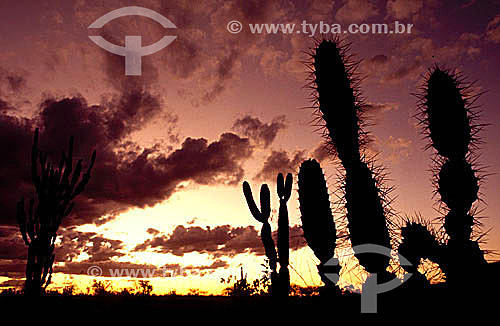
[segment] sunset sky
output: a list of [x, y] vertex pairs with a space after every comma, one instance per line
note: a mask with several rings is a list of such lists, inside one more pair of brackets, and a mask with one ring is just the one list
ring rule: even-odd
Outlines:
[[[430, 173], [434, 152], [426, 147], [415, 118], [417, 94], [426, 70], [437, 62], [460, 72], [470, 81], [478, 80], [471, 90], [484, 93], [477, 102], [483, 112], [480, 122], [489, 124], [481, 134], [480, 164], [488, 175], [481, 187], [483, 231], [491, 230], [481, 249], [500, 251], [500, 207], [497, 190], [500, 186], [500, 91], [500, 1], [376, 0], [294, 1], [244, 0], [191, 1], [5, 0], [0, 3], [0, 147], [2, 151], [0, 173], [0, 287], [22, 286], [27, 249], [15, 223], [15, 203], [23, 196], [30, 197], [34, 193], [29, 174], [29, 158], [34, 128], [40, 127], [40, 145], [57, 161], [71, 134], [75, 136], [76, 154], [87, 162], [93, 149], [97, 149], [97, 159], [89, 185], [76, 201], [76, 208], [60, 227], [53, 289], [72, 282], [84, 290], [93, 279], [86, 274], [90, 266], [99, 266], [107, 277], [109, 268], [167, 268], [175, 272], [173, 277], [152, 277], [155, 293], [184, 293], [193, 288], [217, 294], [228, 284], [221, 284], [219, 279], [238, 274], [242, 265], [250, 280], [261, 276], [265, 255], [259, 236], [261, 224], [251, 216], [242, 193], [242, 181], [249, 181], [256, 197], [261, 184], [268, 183], [271, 189], [272, 227], [276, 231], [278, 200], [275, 181], [278, 172], [294, 174], [294, 191], [288, 204], [291, 230], [291, 282], [301, 285], [320, 285], [316, 269], [317, 260], [303, 240], [296, 189], [298, 167], [303, 160], [313, 157], [322, 163], [334, 201], [336, 170], [340, 165], [322, 151], [322, 137], [312, 122], [308, 87], [307, 53], [322, 36], [331, 38], [333, 34], [251, 34], [248, 23], [339, 24], [344, 28], [353, 23], [414, 24], [410, 34], [343, 34], [352, 44], [352, 53], [362, 61], [358, 70], [364, 78], [361, 87], [375, 125], [369, 128], [374, 141], [367, 148], [389, 172], [388, 186], [394, 186], [392, 210], [401, 216], [419, 214], [428, 221], [440, 217]], [[101, 35], [112, 43], [124, 45], [125, 35], [142, 35], [142, 45], [152, 44], [166, 35], [177, 35], [176, 40], [161, 51], [142, 58], [142, 76], [124, 76], [124, 58], [105, 51], [90, 40], [89, 35]], [[89, 25], [104, 14], [124, 6], [140, 6], [156, 11], [169, 19], [178, 28], [166, 29], [150, 18], [135, 16], [117, 18], [100, 29], [88, 29]], [[226, 25], [235, 19], [243, 24], [241, 33], [229, 33]], [[133, 278], [115, 279], [114, 288], [132, 285]]]

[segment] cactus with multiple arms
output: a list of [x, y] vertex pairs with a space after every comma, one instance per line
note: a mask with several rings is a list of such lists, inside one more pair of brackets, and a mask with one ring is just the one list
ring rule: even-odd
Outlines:
[[[276, 251], [270, 225], [268, 221], [271, 211], [269, 187], [265, 184], [262, 185], [260, 195], [261, 209], [259, 210], [253, 198], [249, 183], [245, 181], [243, 184], [243, 191], [250, 211], [255, 219], [263, 224], [261, 231], [261, 237], [267, 258], [268, 258], [271, 271], [271, 294], [277, 296], [289, 296], [290, 280], [288, 267], [289, 261], [289, 229], [287, 203], [291, 195], [292, 185], [293, 180], [291, 174], [287, 174], [286, 181], [281, 173], [277, 176], [277, 191], [280, 202], [278, 222], [278, 237], [277, 242], [278, 254]], [[278, 260], [280, 265], [279, 274], [277, 271], [277, 264]]]
[[320, 261], [318, 267], [318, 271], [322, 280], [328, 289], [335, 288], [335, 284], [326, 277], [326, 273], [334, 273], [339, 274], [340, 266], [324, 266], [334, 255], [336, 244], [336, 229], [331, 209], [327, 185], [320, 164], [313, 159], [302, 162], [298, 176], [299, 197], [302, 225], [303, 232], [308, 245]]
[[374, 244], [390, 248], [390, 237], [386, 222], [386, 211], [376, 174], [371, 169], [361, 154], [361, 150], [368, 141], [367, 133], [363, 131], [363, 121], [362, 116], [366, 107], [361, 100], [358, 82], [355, 77], [356, 63], [350, 62], [350, 57], [347, 53], [348, 47], [337, 40], [323, 40], [316, 48], [312, 55], [313, 78], [312, 85], [318, 105], [318, 114], [324, 122], [325, 133], [329, 150], [336, 153], [345, 170], [345, 198], [350, 239], [356, 255], [361, 265], [370, 273], [385, 274], [390, 258], [381, 255], [371, 254], [356, 254], [355, 246], [365, 244]]
[[448, 239], [441, 255], [437, 255], [436, 261], [444, 271], [448, 282], [452, 284], [461, 283], [470, 278], [471, 272], [480, 268], [486, 264], [483, 254], [476, 241], [471, 240], [472, 230], [475, 222], [471, 212], [472, 205], [478, 199], [479, 183], [477, 172], [472, 166], [471, 162], [472, 150], [475, 146], [476, 137], [482, 126], [474, 122], [478, 115], [473, 112], [471, 105], [475, 98], [467, 94], [467, 86], [457, 75], [435, 65], [429, 72], [420, 100], [420, 121], [430, 141], [430, 145], [435, 149], [439, 157], [436, 161], [439, 169], [435, 176], [437, 191], [442, 201], [447, 207], [447, 214], [444, 219], [444, 226]]
[[26, 270], [25, 294], [35, 296], [42, 294], [51, 281], [53, 263], [55, 258], [54, 249], [58, 230], [63, 218], [69, 215], [74, 205], [73, 199], [83, 191], [90, 179], [91, 171], [95, 161], [96, 151], [93, 152], [87, 171], [82, 175], [82, 160], [78, 161], [73, 171], [73, 138], [71, 136], [67, 155], [63, 150], [61, 159], [58, 166], [53, 165], [47, 162], [47, 154], [38, 149], [38, 129], [36, 129], [31, 154], [31, 174], [36, 194], [36, 202], [33, 198], [29, 202], [28, 211], [25, 210], [24, 197], [17, 205], [17, 219], [22, 237], [28, 248], [28, 256]]

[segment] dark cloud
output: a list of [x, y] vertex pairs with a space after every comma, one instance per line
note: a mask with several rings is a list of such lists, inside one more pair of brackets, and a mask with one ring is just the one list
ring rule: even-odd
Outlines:
[[139, 278], [162, 277], [171, 277], [195, 275], [205, 276], [212, 273], [217, 269], [222, 268], [226, 268], [230, 265], [225, 261], [216, 258], [210, 265], [194, 265], [182, 266], [179, 264], [168, 264], [161, 266], [157, 266], [150, 264], [140, 264], [129, 262], [106, 261], [97, 263], [93, 263], [88, 261], [80, 262], [70, 262], [55, 268], [55, 272], [59, 272], [67, 274], [73, 274], [88, 275], [88, 270], [96, 270], [97, 266], [102, 273], [101, 276], [106, 277], [121, 277]]
[[[129, 270], [141, 273], [140, 270], [154, 271], [154, 276], [202, 275], [210, 273], [219, 268], [227, 268], [229, 263], [217, 257], [226, 256], [230, 257], [243, 253], [252, 253], [258, 255], [265, 255], [259, 233], [253, 226], [241, 227], [232, 227], [228, 225], [213, 228], [189, 227], [179, 226], [169, 235], [163, 235], [152, 229], [153, 238], [137, 246], [134, 251], [151, 250], [162, 253], [170, 253], [181, 257], [186, 253], [208, 253], [215, 259], [211, 265], [192, 266], [194, 265], [182, 266], [178, 264], [168, 264], [160, 267], [149, 264], [142, 264], [119, 261], [115, 259], [125, 257], [123, 242], [119, 240], [109, 239], [93, 232], [85, 232], [77, 231], [71, 228], [61, 228], [59, 238], [61, 242], [57, 245], [54, 272], [58, 273], [87, 275], [89, 267], [98, 266], [102, 271], [102, 276], [112, 276], [110, 270]], [[5, 226], [0, 228], [0, 276], [6, 276], [15, 279], [24, 278], [27, 248], [24, 244], [16, 227]], [[301, 227], [293, 225], [290, 229], [290, 249], [295, 250], [306, 246]], [[277, 237], [277, 230], [271, 233], [276, 243]], [[89, 257], [82, 261], [76, 260], [83, 255]], [[140, 278], [142, 273], [135, 276]]]
[[5, 260], [13, 261], [26, 259], [27, 252], [27, 248], [24, 242], [21, 238], [17, 227], [9, 226], [0, 226], [0, 261]]
[[149, 228], [145, 231], [150, 234], [155, 235], [159, 233], [160, 233], [160, 231], [156, 229], [152, 228]]
[[[124, 243], [120, 240], [108, 239], [93, 232], [83, 232], [62, 228], [59, 233], [61, 242], [57, 245], [54, 272], [58, 273], [88, 275], [88, 269], [97, 266], [102, 272], [102, 276], [107, 277], [113, 276], [111, 271], [126, 270], [139, 273], [133, 277], [144, 277], [140, 269], [147, 273], [153, 272], [155, 277], [182, 275], [183, 268], [178, 264], [168, 264], [160, 267], [150, 264], [143, 264], [115, 261], [126, 254], [121, 252]], [[4, 227], [0, 227], [0, 276], [5, 276], [15, 280], [24, 278], [27, 248], [24, 244], [16, 227]], [[202, 271], [226, 267], [227, 263], [216, 259], [213, 264], [204, 266], [189, 266], [185, 268], [198, 275]], [[83, 254], [89, 257], [82, 261], [75, 261]]]
[[1, 99], [0, 100], [0, 113], [3, 114], [7, 113], [9, 111], [15, 111], [15, 108], [12, 106], [7, 102]]
[[[139, 264], [128, 262], [107, 261], [98, 263], [94, 262], [84, 261], [82, 262], [68, 262], [63, 265], [58, 265], [54, 267], [54, 272], [57, 273], [84, 275], [88, 275], [90, 269], [96, 271], [98, 267], [102, 272], [100, 276], [107, 277], [116, 277], [115, 270], [119, 273], [121, 272], [123, 277], [129, 276], [142, 278], [147, 276], [152, 271], [152, 276], [161, 277], [162, 275], [161, 270], [156, 266], [149, 264]], [[127, 271], [132, 274], [127, 275]]]
[[313, 158], [319, 162], [321, 162], [320, 163], [328, 158], [332, 157], [331, 153], [328, 151], [328, 147], [323, 143], [320, 143], [313, 149], [310, 155]]
[[372, 17], [377, 16], [380, 12], [379, 5], [372, 0], [346, 0], [340, 8], [336, 11], [335, 18], [339, 21], [343, 23], [348, 22], [362, 22], [367, 20]]
[[0, 67], [0, 94], [5, 93], [18, 93], [22, 91], [26, 88], [27, 84], [27, 80], [23, 74], [26, 74], [26, 72], [12, 71], [8, 68]]
[[[273, 21], [294, 6], [285, 9], [278, 3], [260, 0], [237, 0], [233, 1], [227, 1], [218, 5], [201, 2], [195, 3], [181, 3], [173, 1], [162, 2], [160, 10], [179, 28], [174, 32], [178, 37], [161, 55], [164, 63], [175, 77], [185, 80], [191, 79], [189, 99], [194, 106], [210, 103], [218, 98], [230, 85], [244, 56], [248, 54], [261, 39], [252, 34], [246, 29], [239, 33], [237, 38], [229, 34], [226, 28], [228, 17], [239, 20], [245, 27], [249, 23], [262, 23]], [[193, 90], [193, 83], [199, 84], [200, 80], [204, 82]], [[189, 92], [185, 89], [181, 89], [179, 93]]]
[[90, 263], [105, 262], [113, 258], [126, 255], [119, 250], [123, 249], [123, 242], [120, 240], [107, 239], [93, 232], [82, 232], [69, 229], [60, 229], [61, 243], [58, 248], [56, 254], [56, 262], [71, 262], [81, 254], [83, 253], [88, 255], [89, 257], [86, 261]]
[[[108, 239], [93, 232], [82, 232], [71, 229], [61, 228], [59, 231], [59, 238], [61, 242], [57, 246], [55, 263], [62, 263], [65, 268], [71, 268], [81, 264], [79, 268], [85, 264], [92, 265], [108, 263], [112, 262], [112, 259], [124, 256], [125, 254], [119, 250], [123, 249], [123, 242], [119, 240]], [[24, 275], [27, 253], [27, 247], [21, 238], [18, 228], [13, 226], [2, 226], [0, 229], [0, 272], [2, 275], [8, 273], [10, 277], [21, 277]], [[82, 254], [86, 254], [88, 257], [85, 261], [77, 263], [73, 261]], [[61, 270], [66, 272], [66, 269]]]
[[189, 271], [191, 275], [198, 275], [203, 276], [214, 273], [216, 269], [224, 268], [228, 268], [229, 264], [225, 261], [218, 259], [216, 259], [212, 264], [208, 265], [194, 266], [190, 265], [188, 266], [182, 267], [182, 274], [188, 274], [185, 272]]
[[[22, 239], [18, 228], [14, 226], [0, 226], [0, 276], [4, 277], [8, 277], [12, 279], [21, 279], [25, 277], [25, 273], [27, 252], [27, 247]], [[2, 283], [0, 287], [9, 286]]]
[[497, 15], [488, 23], [485, 35], [486, 35], [485, 39], [494, 43], [500, 43], [500, 15]]
[[[253, 226], [241, 227], [232, 227], [229, 225], [218, 226], [214, 228], [203, 228], [198, 226], [186, 227], [179, 224], [170, 235], [160, 235], [146, 241], [135, 248], [136, 251], [142, 251], [151, 250], [162, 253], [170, 253], [178, 256], [182, 256], [187, 253], [197, 252], [198, 253], [208, 253], [214, 257], [227, 256], [232, 256], [244, 253], [252, 253], [258, 255], [264, 255], [264, 250], [259, 233]], [[290, 241], [292, 249], [297, 249], [305, 246], [302, 234], [302, 229], [298, 226], [292, 226], [290, 229]], [[277, 234], [275, 230], [273, 237], [276, 242]]]
[[10, 279], [0, 283], [0, 288], [15, 288], [19, 289], [23, 287], [24, 283], [24, 280]]
[[0, 111], [0, 148], [2, 148], [2, 160], [0, 160], [0, 207], [2, 214], [0, 217], [0, 225], [5, 222], [14, 223], [16, 211], [15, 213], [16, 202], [20, 200], [21, 196], [26, 194], [32, 191], [32, 187], [29, 172], [29, 167], [30, 151], [32, 139], [32, 121], [7, 115]]
[[247, 139], [232, 133], [223, 133], [218, 140], [211, 142], [203, 138], [186, 138], [178, 149], [168, 152], [159, 144], [143, 149], [128, 139], [131, 133], [140, 129], [162, 112], [162, 101], [147, 91], [126, 91], [104, 101], [99, 105], [88, 105], [85, 99], [80, 96], [61, 99], [45, 99], [36, 115], [32, 120], [16, 118], [0, 112], [0, 141], [5, 154], [0, 164], [0, 171], [4, 177], [0, 181], [0, 206], [4, 212], [1, 223], [13, 224], [15, 215], [14, 209], [15, 203], [23, 196], [31, 196], [33, 188], [29, 179], [29, 159], [34, 126], [40, 127], [40, 147], [49, 153], [49, 157], [55, 160], [59, 159], [61, 149], [65, 149], [70, 136], [75, 135], [75, 156], [83, 158], [86, 163], [92, 150], [97, 149], [97, 158], [90, 182], [84, 193], [79, 196], [73, 213], [66, 222], [78, 224], [92, 222], [106, 214], [115, 214], [131, 206], [143, 207], [154, 204], [169, 197], [177, 188], [178, 184], [185, 181], [193, 181], [199, 184], [238, 184], [244, 173], [241, 163], [252, 155], [252, 147]]
[[[289, 227], [290, 248], [292, 250], [296, 250], [304, 247], [308, 245], [307, 244], [303, 235], [303, 231], [301, 226], [296, 225]], [[273, 236], [276, 240], [277, 238], [277, 231], [276, 231], [274, 233], [273, 231]]]
[[226, 84], [233, 76], [237, 59], [241, 56], [241, 52], [236, 47], [230, 46], [227, 52], [218, 61], [216, 70], [213, 72], [212, 76], [215, 80], [213, 86], [208, 89], [203, 96], [201, 100], [205, 103], [209, 103], [215, 100], [226, 88]]
[[369, 59], [368, 62], [371, 64], [384, 64], [388, 62], [389, 60], [389, 59], [386, 55], [380, 54], [378, 55], [376, 55]]
[[236, 120], [234, 123], [232, 128], [237, 131], [241, 134], [248, 137], [252, 140], [257, 144], [262, 146], [266, 148], [273, 142], [276, 137], [277, 133], [281, 130], [286, 128], [285, 116], [280, 116], [276, 117], [269, 123], [263, 123], [257, 118], [247, 115], [242, 118]]
[[12, 279], [20, 279], [25, 278], [26, 261], [24, 260], [0, 260], [0, 276], [7, 277], [8, 277]]
[[[158, 81], [158, 71], [152, 60], [147, 60], [150, 58], [144, 57], [141, 61], [141, 76], [125, 76], [125, 57], [113, 54], [107, 51], [101, 51], [101, 54], [105, 56], [105, 66], [104, 66], [107, 82], [117, 90], [122, 93], [135, 92], [138, 90], [144, 91], [150, 89], [152, 85]], [[120, 39], [114, 35], [115, 31], [103, 29], [102, 36], [113, 44], [124, 46], [124, 38]]]
[[233, 255], [247, 251], [258, 250], [260, 241], [257, 231], [251, 226], [244, 228], [240, 227], [234, 228], [228, 225], [218, 226], [212, 229], [208, 227], [205, 229], [199, 226], [187, 227], [180, 225], [176, 227], [171, 235], [163, 235], [155, 237], [137, 246], [134, 250], [141, 251], [151, 248], [159, 252], [170, 253], [179, 256], [192, 252], [209, 253], [216, 255], [226, 254], [227, 255]]
[[296, 151], [290, 154], [284, 150], [278, 151], [273, 150], [269, 156], [266, 159], [262, 168], [255, 177], [255, 179], [265, 181], [272, 181], [276, 180], [278, 173], [283, 173], [283, 174], [296, 172], [301, 162], [305, 160], [305, 151]]

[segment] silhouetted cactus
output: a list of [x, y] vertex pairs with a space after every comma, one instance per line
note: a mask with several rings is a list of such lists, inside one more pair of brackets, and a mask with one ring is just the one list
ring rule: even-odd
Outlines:
[[36, 193], [36, 199], [30, 199], [27, 215], [25, 209], [24, 197], [17, 203], [17, 219], [22, 237], [28, 248], [28, 255], [26, 271], [25, 293], [28, 295], [37, 296], [41, 294], [51, 282], [52, 268], [55, 257], [54, 250], [57, 231], [64, 217], [69, 215], [74, 205], [73, 199], [83, 191], [90, 179], [90, 173], [95, 161], [96, 151], [93, 152], [87, 171], [82, 175], [82, 160], [78, 161], [73, 171], [73, 137], [70, 138], [68, 153], [62, 152], [62, 156], [58, 166], [47, 162], [47, 154], [38, 149], [38, 129], [36, 129], [31, 154], [31, 174]]
[[476, 223], [471, 211], [472, 205], [478, 198], [479, 184], [478, 171], [473, 168], [471, 162], [477, 134], [482, 126], [476, 123], [477, 114], [472, 110], [472, 104], [476, 97], [468, 94], [468, 85], [457, 75], [436, 65], [430, 70], [420, 98], [420, 121], [424, 128], [424, 133], [430, 138], [430, 146], [434, 147], [440, 157], [435, 160], [440, 168], [436, 173], [435, 178], [438, 193], [442, 202], [446, 204], [448, 211], [444, 219], [444, 228], [448, 237], [445, 248], [441, 256], [436, 258], [437, 262], [444, 271], [448, 282], [455, 284], [470, 279], [472, 273], [486, 264], [483, 253], [480, 249], [477, 242], [471, 239], [473, 227]]
[[280, 267], [279, 277], [280, 279], [279, 283], [280, 289], [279, 291], [281, 295], [288, 295], [290, 287], [290, 279], [288, 267], [289, 263], [289, 222], [287, 204], [291, 194], [293, 179], [290, 173], [287, 174], [286, 181], [280, 172], [277, 177], [277, 192], [280, 204], [279, 206], [278, 225], [278, 235], [277, 242], [278, 256]]
[[436, 235], [421, 221], [414, 221], [408, 220], [405, 225], [401, 228], [401, 235], [402, 241], [398, 248], [398, 252], [410, 262], [411, 266], [405, 266], [403, 267], [407, 272], [416, 273], [422, 259], [429, 259], [435, 262], [442, 254], [442, 244], [437, 239]]
[[[245, 181], [243, 184], [243, 191], [249, 208], [255, 219], [263, 224], [261, 231], [261, 237], [265, 250], [266, 255], [268, 258], [271, 271], [271, 294], [278, 296], [288, 296], [290, 287], [290, 279], [288, 267], [289, 261], [289, 228], [287, 202], [291, 196], [292, 184], [293, 181], [291, 173], [287, 174], [286, 181], [280, 172], [277, 178], [277, 191], [280, 202], [278, 221], [278, 237], [277, 242], [278, 254], [276, 251], [274, 241], [272, 238], [271, 228], [268, 220], [271, 212], [270, 203], [270, 193], [267, 184], [262, 184], [260, 194], [261, 210], [258, 209], [253, 197], [249, 183]], [[278, 260], [280, 265], [279, 274], [277, 271], [277, 264]]]
[[[319, 117], [324, 121], [325, 132], [330, 151], [336, 153], [345, 170], [345, 197], [348, 225], [352, 247], [364, 244], [374, 244], [391, 248], [390, 237], [386, 222], [386, 210], [383, 200], [383, 195], [378, 186], [379, 182], [375, 174], [361, 155], [361, 150], [368, 141], [368, 135], [363, 130], [363, 121], [362, 116], [366, 106], [361, 99], [358, 82], [354, 75], [358, 63], [352, 61], [348, 53], [349, 47], [341, 42], [338, 38], [334, 40], [324, 40], [317, 46], [312, 54], [313, 64], [313, 74], [312, 87], [315, 91]], [[361, 264], [369, 273], [385, 274], [390, 258], [382, 255], [372, 254], [355, 254]]]
[[323, 282], [327, 288], [334, 288], [335, 284], [324, 275], [327, 273], [334, 273], [339, 274], [340, 266], [324, 266], [334, 256], [336, 245], [336, 229], [331, 209], [327, 185], [320, 164], [315, 160], [306, 160], [301, 164], [298, 176], [298, 190], [303, 233], [308, 245], [320, 261], [318, 267], [318, 271]]

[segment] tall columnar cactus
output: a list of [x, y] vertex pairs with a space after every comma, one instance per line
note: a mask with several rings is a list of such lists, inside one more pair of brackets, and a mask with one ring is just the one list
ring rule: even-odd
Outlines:
[[320, 261], [318, 267], [318, 271], [322, 280], [325, 284], [327, 288], [334, 288], [334, 284], [330, 279], [326, 277], [326, 273], [334, 273], [339, 274], [340, 266], [329, 266], [325, 265], [334, 255], [336, 244], [336, 229], [330, 205], [328, 190], [324, 175], [319, 163], [315, 160], [306, 160], [301, 164], [298, 176], [298, 190], [303, 233], [308, 245]]
[[482, 125], [474, 123], [477, 116], [471, 108], [474, 97], [467, 94], [467, 85], [455, 74], [436, 65], [430, 70], [424, 86], [419, 107], [420, 111], [421, 123], [424, 127], [424, 132], [430, 140], [430, 144], [437, 152], [439, 156], [436, 160], [438, 167], [435, 177], [438, 192], [442, 202], [446, 204], [448, 210], [444, 220], [444, 229], [448, 237], [445, 250], [438, 263], [445, 272], [447, 279], [450, 283], [464, 281], [470, 278], [470, 274], [486, 263], [477, 242], [471, 239], [472, 231], [475, 222], [471, 212], [472, 205], [478, 199], [479, 181], [477, 174], [471, 163], [472, 151], [475, 147], [476, 136]]
[[38, 129], [36, 129], [31, 154], [31, 175], [37, 198], [29, 200], [28, 213], [25, 209], [24, 197], [17, 203], [17, 219], [22, 237], [28, 248], [28, 256], [26, 270], [25, 293], [32, 296], [37, 296], [42, 294], [51, 281], [53, 263], [55, 258], [54, 251], [57, 232], [63, 218], [69, 215], [74, 205], [73, 199], [83, 191], [90, 179], [91, 171], [95, 161], [96, 154], [94, 150], [86, 172], [82, 175], [82, 160], [78, 161], [73, 171], [73, 138], [71, 136], [67, 155], [63, 150], [59, 165], [52, 164], [47, 162], [47, 154], [38, 149]]
[[[278, 253], [276, 251], [270, 225], [268, 221], [271, 211], [269, 187], [265, 184], [261, 185], [260, 199], [261, 207], [260, 211], [254, 201], [249, 183], [245, 181], [243, 184], [243, 191], [250, 211], [255, 219], [263, 224], [261, 231], [261, 237], [267, 258], [268, 258], [271, 271], [271, 294], [275, 296], [288, 296], [290, 287], [290, 279], [288, 267], [289, 261], [289, 228], [287, 202], [291, 196], [292, 184], [293, 181], [291, 173], [287, 174], [286, 181], [280, 172], [277, 178], [277, 191], [280, 203], [278, 221], [278, 234], [277, 245]], [[278, 260], [280, 265], [279, 274], [277, 271], [277, 264]]]
[[[386, 212], [381, 191], [378, 187], [377, 175], [370, 168], [361, 154], [361, 150], [368, 140], [367, 133], [363, 131], [363, 121], [362, 116], [366, 106], [361, 100], [358, 82], [355, 77], [355, 71], [357, 64], [351, 61], [348, 53], [348, 46], [337, 40], [324, 40], [317, 46], [312, 54], [313, 81], [312, 86], [315, 92], [319, 115], [324, 122], [326, 139], [330, 150], [336, 153], [345, 170], [345, 196], [348, 225], [352, 247], [364, 244], [374, 244], [391, 248], [390, 237], [386, 222]], [[354, 251], [361, 265], [370, 273], [385, 274], [390, 258], [382, 255], [372, 254], [358, 254]]]

